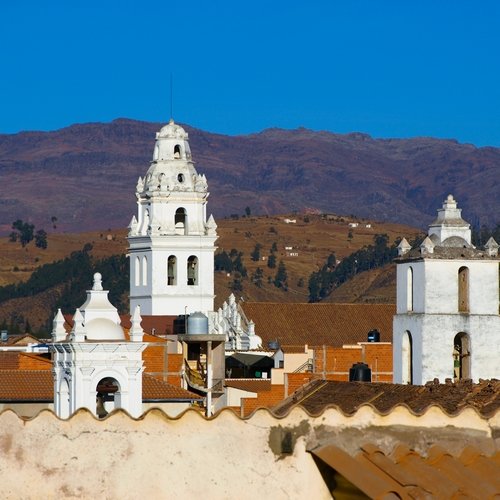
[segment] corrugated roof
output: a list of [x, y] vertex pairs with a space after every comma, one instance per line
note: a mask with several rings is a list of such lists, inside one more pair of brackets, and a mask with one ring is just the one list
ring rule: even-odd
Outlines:
[[[372, 498], [393, 498], [394, 492], [401, 498], [435, 498], [439, 499], [460, 498], [491, 498], [500, 493], [500, 451], [489, 457], [474, 447], [464, 448], [459, 456], [454, 456], [446, 450], [438, 446], [432, 446], [426, 455], [420, 454], [404, 445], [397, 446], [391, 454], [386, 454], [374, 444], [369, 443], [361, 446], [354, 456], [334, 445], [326, 445], [310, 451], [313, 455], [328, 465], [336, 473], [343, 477], [362, 492]], [[341, 488], [342, 482], [338, 480], [336, 488]], [[342, 493], [334, 488], [333, 495]]]
[[352, 414], [363, 404], [369, 404], [381, 413], [387, 414], [397, 405], [403, 404], [409, 407], [414, 413], [421, 414], [431, 405], [436, 405], [442, 408], [447, 414], [454, 414], [466, 407], [473, 407], [484, 416], [493, 415], [500, 407], [500, 380], [486, 380], [474, 385], [469, 381], [460, 382], [455, 384], [441, 384], [433, 382], [424, 386], [420, 386], [380, 383], [346, 382], [314, 380], [297, 391], [273, 409], [276, 414], [281, 415], [285, 414], [293, 407], [299, 405], [306, 409], [309, 413], [316, 415], [321, 414], [327, 406], [336, 406], [347, 414]]
[[[53, 387], [53, 379], [51, 371], [45, 370], [0, 370], [0, 401], [42, 401], [46, 402], [53, 401], [54, 396]], [[198, 395], [168, 383], [146, 374], [143, 374], [143, 401], [154, 400], [198, 400], [202, 398]]]
[[378, 329], [381, 335], [381, 342], [392, 342], [392, 325], [393, 317], [396, 312], [396, 306], [392, 304], [378, 304], [292, 303], [272, 303], [244, 302], [239, 304], [248, 319], [254, 321], [256, 334], [262, 338], [264, 347], [270, 342], [277, 339], [282, 345], [303, 345], [316, 346], [327, 345], [339, 347], [345, 344], [352, 344], [367, 340], [367, 335], [370, 330]]

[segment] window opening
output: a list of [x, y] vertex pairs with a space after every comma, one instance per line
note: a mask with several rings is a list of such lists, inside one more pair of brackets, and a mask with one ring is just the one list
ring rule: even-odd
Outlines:
[[176, 234], [187, 234], [187, 217], [186, 210], [183, 208], [179, 208], [176, 210], [175, 217], [175, 228]]
[[146, 256], [144, 256], [142, 262], [142, 284], [143, 286], [147, 286], [148, 265]]
[[181, 150], [180, 145], [175, 145], [174, 148], [174, 157], [175, 159], [179, 159], [181, 156]]
[[197, 285], [198, 283], [198, 261], [197, 257], [193, 256], [188, 257], [187, 268], [187, 284], [190, 285]]
[[402, 342], [402, 384], [413, 384], [413, 362], [412, 341], [412, 337], [410, 331], [405, 331], [403, 335]]
[[469, 269], [466, 267], [461, 267], [458, 272], [458, 308], [459, 312], [469, 312]]
[[454, 380], [471, 379], [470, 366], [470, 336], [462, 331], [455, 336], [453, 350], [454, 372]]
[[96, 413], [99, 418], [103, 418], [107, 416], [109, 412], [121, 406], [120, 395], [120, 387], [118, 383], [114, 378], [106, 377], [99, 381], [96, 387]]
[[412, 267], [409, 267], [407, 273], [407, 311], [412, 312], [414, 307], [413, 302], [413, 293], [414, 289], [413, 280], [413, 271]]
[[177, 260], [175, 256], [171, 255], [168, 259], [167, 270], [167, 285], [171, 286], [172, 285], [176, 285], [176, 267], [177, 263], [176, 260]]

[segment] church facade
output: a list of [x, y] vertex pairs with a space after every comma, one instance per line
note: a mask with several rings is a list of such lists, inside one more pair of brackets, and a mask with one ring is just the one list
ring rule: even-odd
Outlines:
[[449, 195], [438, 212], [436, 220], [430, 225], [427, 236], [420, 246], [412, 249], [404, 238], [399, 246], [399, 256], [397, 260], [397, 311], [393, 323], [393, 348], [394, 382], [420, 385], [434, 379], [472, 379], [476, 381], [498, 377], [500, 353], [499, 272], [498, 244], [491, 238], [482, 250], [472, 246], [470, 225], [462, 219], [461, 212], [453, 196]]

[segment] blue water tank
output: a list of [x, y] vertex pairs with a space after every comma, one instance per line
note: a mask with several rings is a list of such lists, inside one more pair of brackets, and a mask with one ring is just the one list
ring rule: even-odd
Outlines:
[[368, 332], [368, 342], [380, 342], [380, 333], [377, 329], [373, 329]]
[[187, 335], [206, 335], [209, 333], [208, 328], [208, 317], [200, 312], [196, 312], [188, 316], [187, 325]]

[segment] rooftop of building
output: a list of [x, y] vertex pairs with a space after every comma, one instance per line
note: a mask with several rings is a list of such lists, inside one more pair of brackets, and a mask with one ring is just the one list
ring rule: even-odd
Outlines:
[[299, 345], [313, 347], [327, 345], [339, 347], [343, 345], [366, 341], [368, 332], [375, 329], [380, 332], [380, 341], [389, 343], [392, 339], [392, 323], [396, 310], [396, 306], [392, 304], [346, 304], [324, 303], [282, 303], [260, 302], [244, 302], [240, 304], [247, 318], [255, 322], [256, 328], [256, 334], [262, 338], [263, 346], [267, 346], [269, 342], [277, 340], [282, 345], [295, 346]]
[[[50, 370], [38, 369], [33, 370], [13, 369], [2, 369], [0, 372], [0, 402], [53, 402], [54, 398], [54, 384], [52, 374]], [[154, 401], [196, 401], [202, 399], [199, 395], [168, 383], [147, 374], [143, 374], [143, 402]]]
[[500, 409], [500, 380], [492, 379], [475, 384], [468, 380], [442, 384], [437, 381], [429, 382], [424, 386], [378, 383], [352, 382], [343, 382], [320, 380], [314, 380], [299, 389], [293, 394], [275, 407], [273, 411], [278, 415], [284, 415], [296, 406], [300, 406], [312, 415], [319, 415], [329, 407], [336, 407], [346, 414], [353, 414], [363, 405], [369, 405], [382, 414], [388, 414], [398, 405], [406, 406], [415, 414], [421, 414], [432, 406], [437, 406], [451, 416], [467, 408], [473, 408], [482, 415], [486, 417], [493, 415]]

